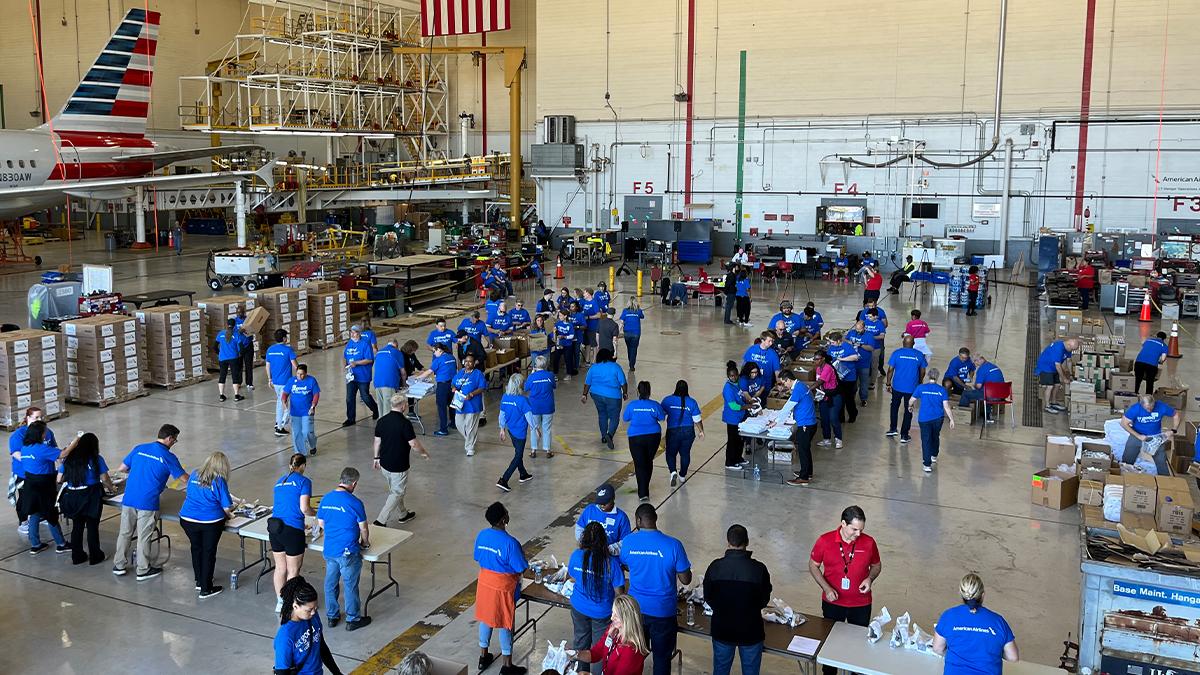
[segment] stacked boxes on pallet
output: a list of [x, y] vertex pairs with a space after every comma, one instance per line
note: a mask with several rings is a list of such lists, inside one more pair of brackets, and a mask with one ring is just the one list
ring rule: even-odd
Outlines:
[[41, 408], [49, 420], [65, 414], [66, 382], [66, 355], [61, 334], [39, 330], [20, 330], [0, 334], [0, 426], [11, 428], [22, 422], [26, 408], [33, 406]]
[[299, 355], [310, 351], [309, 345], [308, 290], [304, 288], [288, 288], [280, 287], [259, 290], [249, 294], [259, 306], [268, 310], [269, 314], [262, 333], [270, 344], [274, 344], [274, 332], [282, 328], [288, 332], [288, 343]]
[[138, 333], [136, 319], [127, 315], [104, 314], [63, 322], [62, 330], [66, 337], [67, 394], [70, 399], [85, 403], [104, 404], [122, 401], [143, 392], [141, 369], [145, 362]]
[[204, 358], [205, 347], [201, 327], [201, 310], [197, 307], [173, 305], [140, 310], [135, 313], [147, 346], [148, 369], [145, 384], [167, 387], [191, 383], [205, 377]]
[[308, 327], [310, 344], [315, 347], [325, 348], [341, 343], [349, 338], [349, 294], [345, 291], [338, 290], [336, 283], [321, 281], [305, 285], [309, 292], [308, 301]]
[[[243, 308], [248, 312], [257, 306], [255, 300], [246, 296], [236, 295], [213, 296], [196, 303], [201, 312], [201, 326], [203, 343], [202, 352], [205, 356], [205, 365], [208, 370], [217, 370], [219, 366], [214, 349], [217, 334], [226, 329], [228, 318], [234, 318], [239, 310]], [[256, 363], [261, 359], [264, 350], [258, 334], [254, 335]]]

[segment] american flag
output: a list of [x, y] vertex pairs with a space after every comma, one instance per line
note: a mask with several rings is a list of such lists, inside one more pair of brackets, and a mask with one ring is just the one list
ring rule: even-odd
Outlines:
[[422, 36], [431, 37], [490, 32], [510, 29], [510, 0], [421, 0], [422, 14]]

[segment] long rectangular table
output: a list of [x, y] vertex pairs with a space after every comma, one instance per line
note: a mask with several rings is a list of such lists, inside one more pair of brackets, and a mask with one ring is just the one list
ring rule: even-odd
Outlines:
[[[817, 655], [817, 663], [864, 675], [927, 675], [941, 672], [943, 668], [942, 658], [935, 655], [891, 647], [888, 641], [888, 635], [876, 643], [868, 643], [866, 638], [867, 628], [844, 623], [836, 623]], [[1003, 675], [1062, 675], [1062, 670], [1039, 664], [1023, 661], [1012, 663], [1004, 662]]]
[[[802, 669], [811, 669], [815, 664], [816, 657], [835, 625], [833, 621], [819, 617], [804, 615], [805, 622], [794, 627], [764, 621], [765, 636], [764, 652], [799, 660]], [[536, 630], [537, 618], [530, 618], [529, 603], [535, 603], [555, 608], [570, 609], [570, 601], [561, 595], [550, 591], [543, 583], [531, 582], [523, 587], [518, 605], [524, 604], [526, 609], [525, 622], [514, 628], [514, 640], [521, 634], [531, 629]], [[703, 612], [701, 607], [695, 607], [694, 625], [688, 625], [686, 618], [686, 601], [679, 600], [676, 613], [678, 632], [706, 639], [711, 639], [711, 620]], [[817, 647], [812, 655], [787, 650], [794, 636], [817, 641]], [[682, 659], [682, 652], [677, 653]]]
[[[396, 597], [399, 597], [398, 583], [393, 576], [391, 553], [401, 544], [413, 536], [413, 532], [390, 528], [371, 527], [370, 532], [371, 546], [362, 552], [363, 560], [370, 564], [371, 578], [371, 585], [362, 610], [365, 616], [370, 601], [390, 588], [394, 588]], [[275, 568], [273, 561], [267, 554], [267, 545], [269, 538], [267, 527], [267, 519], [263, 518], [239, 530], [239, 538], [257, 540], [260, 544], [261, 556], [265, 560], [264, 565], [255, 582], [255, 592], [258, 593], [261, 578], [271, 573]], [[376, 568], [378, 564], [386, 565], [388, 583], [376, 590]], [[323, 536], [310, 539], [307, 546], [309, 551], [323, 552], [324, 538]]]

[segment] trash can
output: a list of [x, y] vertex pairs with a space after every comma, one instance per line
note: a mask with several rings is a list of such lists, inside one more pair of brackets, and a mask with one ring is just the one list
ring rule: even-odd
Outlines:
[[115, 253], [117, 246], [115, 233], [105, 233], [105, 250], [110, 253]]

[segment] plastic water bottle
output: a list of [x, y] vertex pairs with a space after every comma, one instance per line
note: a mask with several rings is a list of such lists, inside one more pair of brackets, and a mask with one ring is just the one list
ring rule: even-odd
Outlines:
[[239, 577], [237, 569], [230, 572], [230, 586], [231, 590], [236, 590], [238, 587], [238, 579]]
[[686, 607], [686, 624], [689, 626], [695, 626], [695, 603], [688, 601]]
[[753, 478], [756, 482], [761, 480], [761, 470], [759, 465], [755, 464], [753, 468]]

